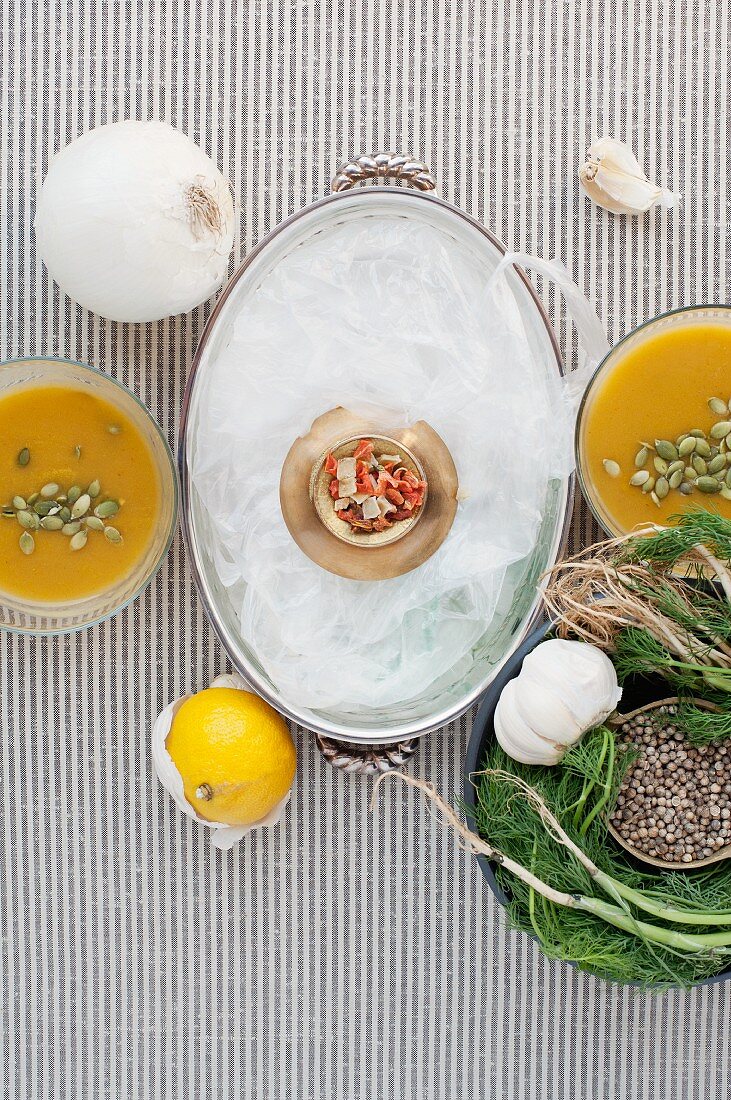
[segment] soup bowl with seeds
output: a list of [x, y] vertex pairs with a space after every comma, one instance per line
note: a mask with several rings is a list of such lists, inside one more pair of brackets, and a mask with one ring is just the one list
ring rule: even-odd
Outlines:
[[174, 461], [164, 436], [144, 405], [118, 381], [87, 365], [59, 359], [26, 359], [4, 363], [0, 368], [0, 628], [29, 633], [50, 634], [70, 631], [97, 623], [120, 609], [144, 589], [162, 563], [174, 532], [177, 514], [177, 479]]
[[623, 535], [642, 523], [669, 524], [673, 516], [697, 508], [710, 508], [731, 519], [731, 306], [692, 306], [660, 316], [634, 330], [611, 350], [589, 383], [580, 407], [576, 432], [576, 460], [581, 487], [597, 520], [612, 535]]

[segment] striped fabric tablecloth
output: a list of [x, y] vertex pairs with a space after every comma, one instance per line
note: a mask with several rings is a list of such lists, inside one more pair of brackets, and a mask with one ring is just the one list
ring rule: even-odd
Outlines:
[[[194, 593], [179, 540], [164, 569], [137, 604], [100, 628], [58, 641], [0, 638], [0, 1058], [4, 1098], [114, 1098], [468, 1100], [565, 1097], [670, 1100], [716, 1100], [729, 1095], [730, 992], [725, 986], [652, 996], [610, 986], [545, 960], [525, 936], [508, 932], [477, 868], [410, 792], [387, 784], [375, 812], [369, 811], [369, 784], [324, 767], [305, 731], [297, 731], [300, 762], [295, 794], [280, 830], [255, 835], [223, 855], [175, 808], [150, 771], [150, 720], [171, 697], [205, 686], [224, 664]], [[706, 0], [124, 0], [0, 0], [0, 355], [54, 354], [90, 361], [122, 378], [152, 408], [173, 443], [184, 382], [205, 310], [155, 326], [115, 326], [76, 308], [49, 282], [33, 251], [33, 205], [50, 154], [89, 127], [126, 117], [167, 119], [201, 143], [229, 174], [241, 209], [236, 262], [281, 218], [324, 192], [334, 167], [346, 154], [385, 148], [417, 152], [432, 166], [442, 194], [493, 228], [510, 248], [563, 258], [615, 339], [639, 321], [676, 304], [726, 298], [729, 269], [728, 4]], [[684, 196], [681, 215], [625, 220], [591, 209], [577, 187], [576, 169], [591, 138], [602, 132], [630, 138], [648, 170]], [[426, 739], [413, 766], [447, 792], [459, 792], [469, 720]], [[572, 528], [576, 545], [595, 533], [581, 508]], [[550, 293], [546, 301], [566, 337]]]

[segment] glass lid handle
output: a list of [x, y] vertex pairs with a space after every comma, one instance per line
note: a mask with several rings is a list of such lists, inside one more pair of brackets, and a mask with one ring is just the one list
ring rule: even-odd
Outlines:
[[416, 737], [389, 744], [360, 744], [341, 741], [316, 733], [315, 738], [317, 746], [326, 761], [335, 768], [351, 774], [377, 775], [404, 767], [416, 751], [420, 738]]
[[373, 154], [362, 154], [341, 166], [331, 181], [331, 191], [336, 192], [349, 190], [356, 184], [369, 179], [390, 178], [404, 181], [422, 191], [430, 191], [436, 189], [436, 182], [427, 166], [407, 155], [384, 152]]

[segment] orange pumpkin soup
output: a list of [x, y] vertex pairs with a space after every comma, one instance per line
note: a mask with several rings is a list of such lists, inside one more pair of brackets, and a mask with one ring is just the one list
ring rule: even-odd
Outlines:
[[710, 508], [731, 519], [731, 429], [728, 438], [724, 428], [731, 419], [731, 329], [720, 324], [692, 324], [650, 337], [616, 360], [604, 378], [598, 379], [588, 396], [582, 420], [579, 443], [580, 460], [587, 491], [612, 531], [624, 533], [643, 523], [667, 523], [672, 515], [700, 507]]
[[160, 486], [151, 450], [133, 422], [115, 406], [85, 389], [60, 386], [33, 386], [8, 393], [0, 399], [0, 591], [34, 603], [70, 603], [109, 589], [131, 572], [150, 546], [159, 509]]

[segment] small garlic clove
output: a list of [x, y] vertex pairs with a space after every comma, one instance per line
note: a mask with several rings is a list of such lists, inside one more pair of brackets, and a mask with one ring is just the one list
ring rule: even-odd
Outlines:
[[526, 657], [523, 663], [520, 679], [527, 683], [546, 684], [551, 662], [561, 678], [555, 681], [555, 690], [559, 691], [561, 701], [570, 713], [573, 721], [580, 732], [566, 742], [559, 729], [554, 724], [547, 728], [543, 720], [538, 723], [542, 731], [556, 740], [567, 744], [577, 739], [584, 731], [602, 723], [615, 708], [622, 694], [614, 667], [609, 657], [599, 648], [582, 641], [554, 638], [543, 642]]
[[543, 672], [533, 672], [529, 667], [524, 669], [519, 679], [520, 687], [517, 699], [519, 713], [531, 728], [539, 730], [544, 738], [559, 745], [567, 746], [572, 744], [580, 738], [585, 729], [566, 700], [559, 695], [559, 691], [563, 691], [563, 685], [547, 683]]
[[622, 695], [622, 690], [618, 683], [616, 671], [609, 656], [597, 647], [581, 641], [562, 639], [551, 639], [549, 643], [553, 653], [571, 669], [572, 673], [565, 686], [564, 700], [585, 730], [599, 724], [613, 712]]
[[589, 148], [586, 161], [579, 170], [579, 178], [589, 197], [600, 206], [616, 214], [638, 215], [657, 205], [671, 210], [678, 205], [678, 199], [670, 191], [653, 183], [648, 179], [630, 148], [624, 143], [610, 137], [602, 137]]
[[563, 748], [556, 745], [537, 734], [521, 715], [517, 703], [518, 683], [517, 679], [509, 680], [501, 693], [495, 712], [493, 721], [496, 737], [503, 750], [513, 759], [519, 762], [532, 765], [555, 765], [563, 756]]

